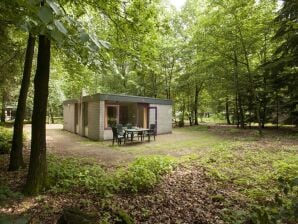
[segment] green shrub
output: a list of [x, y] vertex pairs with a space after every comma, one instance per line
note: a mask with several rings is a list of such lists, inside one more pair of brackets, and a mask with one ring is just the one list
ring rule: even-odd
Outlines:
[[107, 196], [120, 190], [131, 192], [145, 191], [152, 188], [159, 180], [162, 175], [172, 170], [175, 164], [175, 160], [169, 157], [161, 156], [157, 156], [143, 157], [136, 160], [125, 169], [124, 168], [120, 169], [115, 172], [107, 172], [97, 165], [93, 164], [83, 164], [82, 161], [74, 158], [60, 159], [53, 156], [48, 156], [48, 186], [50, 190], [58, 192], [63, 191], [68, 191], [73, 188], [78, 187], [101, 195], [102, 196]]
[[280, 191], [275, 195], [275, 199], [265, 206], [254, 206], [252, 210], [251, 215], [249, 219], [250, 223], [257, 224], [285, 223], [298, 223], [298, 177], [294, 178], [290, 180], [287, 178], [279, 177], [279, 187]]
[[162, 175], [172, 170], [176, 164], [174, 159], [170, 157], [160, 156], [151, 156], [147, 157], [140, 157], [135, 161], [125, 170], [120, 171], [120, 174], [118, 175], [120, 178], [121, 189], [126, 191], [133, 192], [145, 191], [151, 189], [160, 179]]
[[148, 169], [144, 167], [140, 166], [133, 166], [128, 169], [128, 170], [123, 172], [120, 176], [121, 180], [121, 186], [120, 184], [121, 189], [126, 191], [133, 192], [145, 191], [152, 188], [157, 182], [157, 179], [154, 173]]
[[175, 160], [173, 157], [163, 156], [148, 156], [146, 157], [141, 157], [134, 161], [131, 165], [132, 167], [137, 166], [142, 166], [154, 173], [158, 178], [162, 175], [172, 170], [176, 164]]
[[12, 131], [10, 129], [2, 127], [0, 127], [0, 154], [9, 154], [11, 146], [12, 136]]
[[88, 164], [82, 164], [82, 162], [76, 159], [71, 158], [63, 159], [57, 159], [56, 157], [50, 156], [48, 160], [48, 184], [50, 189], [54, 191], [65, 191], [69, 190], [74, 187], [79, 187], [84, 188], [98, 194], [105, 196], [109, 194], [114, 191], [117, 187], [117, 183], [114, 183], [114, 178], [110, 177], [100, 166]]

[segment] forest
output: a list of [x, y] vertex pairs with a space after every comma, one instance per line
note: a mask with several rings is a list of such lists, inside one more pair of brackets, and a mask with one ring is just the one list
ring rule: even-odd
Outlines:
[[[185, 0], [179, 8], [170, 0], [0, 0], [0, 106], [0, 223], [221, 223], [297, 223], [298, 219], [298, 44], [298, 2], [294, 0]], [[96, 142], [74, 136], [62, 130], [63, 116], [63, 101], [97, 93], [119, 94], [172, 100], [173, 134], [157, 136], [157, 140], [149, 143], [125, 146], [113, 146], [110, 141]]]

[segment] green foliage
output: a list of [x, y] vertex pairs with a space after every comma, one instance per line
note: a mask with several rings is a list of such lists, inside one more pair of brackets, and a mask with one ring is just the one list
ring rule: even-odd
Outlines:
[[10, 190], [11, 189], [4, 185], [1, 185], [0, 188], [0, 205], [2, 205], [8, 201], [9, 200], [14, 200], [18, 199], [22, 197], [22, 194], [18, 192], [14, 192]]
[[122, 224], [133, 224], [134, 222], [133, 218], [123, 210], [122, 209], [118, 209], [115, 213], [116, 213], [116, 219], [115, 223]]
[[18, 224], [27, 224], [29, 220], [30, 219], [26, 217], [10, 216], [4, 215], [0, 215], [0, 223], [3, 224], [9, 224], [13, 223]]
[[133, 166], [129, 168], [127, 172], [125, 172], [121, 173], [120, 178], [122, 178], [121, 181], [123, 184], [120, 188], [126, 191], [133, 192], [143, 191], [151, 189], [156, 183], [157, 181], [155, 174], [151, 171], [145, 167], [141, 166]]
[[286, 223], [298, 223], [298, 176], [293, 179], [285, 179], [282, 177], [279, 178], [279, 192], [275, 196], [274, 200], [269, 203], [268, 205], [264, 206], [254, 206], [252, 210], [252, 214], [249, 220], [254, 224], [263, 224]]
[[127, 169], [120, 169], [113, 172], [108, 172], [104, 170], [99, 166], [95, 164], [85, 164], [80, 160], [71, 158], [63, 159], [59, 159], [50, 155], [48, 162], [48, 186], [50, 190], [58, 192], [61, 191], [68, 191], [74, 188], [83, 188], [89, 191], [103, 196], [107, 196], [120, 190], [132, 192], [144, 191], [150, 189], [160, 180], [161, 176], [173, 169], [175, 162], [172, 158], [160, 156], [144, 157], [137, 159], [136, 161], [129, 165]]
[[160, 180], [161, 176], [170, 171], [174, 168], [175, 164], [175, 160], [171, 157], [157, 156], [152, 156], [148, 157], [140, 157], [134, 162], [125, 170], [120, 171], [119, 176], [121, 184], [120, 188], [125, 191], [134, 192], [145, 191], [150, 189]]
[[68, 191], [73, 188], [84, 188], [92, 192], [97, 193], [103, 196], [107, 196], [108, 195], [116, 190], [118, 186], [114, 178], [109, 175], [99, 166], [90, 164], [83, 164], [80, 160], [72, 158], [62, 159], [57, 159], [56, 157], [50, 156], [48, 160], [49, 163], [48, 168], [48, 185], [51, 190], [56, 191]]
[[233, 144], [222, 144], [215, 148], [206, 156], [199, 159], [199, 163], [205, 167], [208, 175], [222, 183], [228, 183], [233, 185], [240, 193], [237, 197], [241, 196], [253, 210], [235, 211], [230, 215], [228, 210], [224, 212], [228, 222], [235, 222], [238, 220], [245, 220], [253, 212], [251, 219], [253, 223], [266, 224], [275, 223], [279, 220], [283, 221], [285, 220], [290, 222], [296, 218], [294, 214], [297, 214], [297, 189], [298, 165], [297, 150], [277, 150], [273, 152], [269, 149], [263, 148], [262, 149], [250, 148], [244, 143], [236, 142]]
[[0, 154], [9, 154], [11, 147], [12, 136], [12, 132], [11, 129], [5, 128], [0, 126]]

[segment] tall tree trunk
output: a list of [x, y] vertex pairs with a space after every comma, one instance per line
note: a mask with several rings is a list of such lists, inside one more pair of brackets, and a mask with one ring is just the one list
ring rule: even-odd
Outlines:
[[279, 100], [277, 90], [276, 92], [276, 127], [278, 130], [279, 126]]
[[260, 116], [261, 104], [259, 101], [257, 108], [256, 109], [256, 114], [258, 123], [258, 127], [259, 135], [261, 136], [263, 135], [262, 124]]
[[239, 111], [240, 122], [240, 126], [241, 128], [245, 128], [244, 117], [244, 113], [242, 103], [242, 99], [239, 95], [238, 97], [238, 101]]
[[48, 91], [49, 78], [50, 62], [50, 41], [47, 37], [43, 35], [39, 35], [39, 44], [38, 51], [37, 66], [36, 73], [34, 81], [34, 102], [32, 118], [32, 133], [31, 148], [30, 161], [28, 175], [26, 184], [24, 190], [25, 194], [33, 195], [38, 193], [45, 187], [46, 183], [47, 168], [46, 161], [46, 115], [47, 111]]
[[239, 85], [238, 68], [238, 58], [235, 50], [234, 53], [234, 63], [235, 69], [234, 76], [235, 82], [234, 80], [236, 87], [236, 101], [237, 119], [237, 127], [239, 127], [239, 123], [241, 128], [244, 128], [244, 114], [242, 104], [242, 99], [240, 94]]
[[[49, 118], [51, 119], [49, 121], [51, 120], [51, 123], [54, 124], [54, 114], [53, 114], [53, 110], [52, 110], [51, 104], [49, 108]], [[50, 123], [50, 122], [49, 123]]]
[[195, 95], [194, 110], [194, 114], [195, 118], [194, 125], [198, 125], [198, 101], [199, 91], [198, 84], [196, 84], [195, 89]]
[[35, 37], [29, 34], [28, 39], [24, 65], [23, 76], [18, 102], [15, 119], [14, 125], [13, 136], [12, 146], [10, 156], [9, 172], [10, 171], [18, 170], [21, 166], [24, 166], [23, 157], [23, 122], [26, 110], [26, 105], [27, 95], [30, 83], [30, 78], [31, 74], [33, 57], [34, 55]]
[[5, 122], [5, 117], [6, 119], [5, 113], [6, 99], [6, 93], [4, 89], [2, 92], [2, 100], [1, 115], [1, 119], [0, 117], [1, 122]]
[[226, 103], [225, 107], [226, 111], [226, 116], [227, 124], [230, 125], [231, 124], [230, 119], [229, 106], [229, 102], [227, 97], [226, 99]]
[[239, 119], [239, 115], [238, 100], [238, 95], [236, 91], [235, 102], [235, 113], [237, 124], [237, 128], [239, 128], [240, 120]]
[[180, 123], [179, 126], [180, 127], [184, 127], [184, 123], [185, 111], [185, 107], [186, 107], [185, 103], [185, 99], [183, 98], [182, 112], [182, 116], [180, 121], [178, 122]]

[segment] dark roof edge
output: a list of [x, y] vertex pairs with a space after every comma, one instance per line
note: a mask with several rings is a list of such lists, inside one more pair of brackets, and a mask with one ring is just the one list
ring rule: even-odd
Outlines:
[[116, 94], [100, 94], [100, 100], [107, 100], [125, 102], [131, 102], [142, 103], [159, 104], [168, 105], [172, 105], [172, 100], [164, 99], [154, 98], [139, 96], [126, 95]]
[[[172, 100], [166, 99], [154, 98], [139, 96], [126, 95], [118, 94], [104, 94], [98, 93], [96, 94], [82, 97], [82, 101], [85, 102], [102, 101], [106, 100], [113, 101], [126, 102], [145, 103], [153, 104], [168, 105], [172, 105]], [[63, 102], [63, 104], [72, 103], [76, 103], [80, 101], [78, 100], [72, 99], [74, 100], [67, 100]]]
[[71, 99], [63, 101], [63, 105], [68, 104], [72, 104], [77, 103], [80, 101], [77, 99]]

